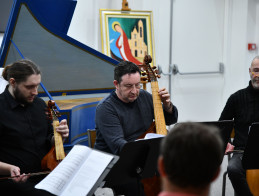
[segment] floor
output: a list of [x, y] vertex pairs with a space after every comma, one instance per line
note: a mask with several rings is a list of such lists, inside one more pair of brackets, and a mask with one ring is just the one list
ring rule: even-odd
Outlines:
[[[226, 155], [221, 166], [221, 171], [220, 175], [216, 180], [213, 184], [212, 182], [210, 193], [210, 196], [221, 196], [222, 194], [222, 186], [223, 178], [223, 174], [226, 170], [227, 166], [227, 157]], [[229, 180], [228, 176], [226, 179], [226, 183], [225, 196], [234, 196], [234, 192], [230, 181]]]

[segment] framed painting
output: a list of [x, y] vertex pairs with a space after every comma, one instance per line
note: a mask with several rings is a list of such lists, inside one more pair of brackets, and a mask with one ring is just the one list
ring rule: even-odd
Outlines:
[[155, 56], [153, 28], [153, 18], [152, 11], [127, 11], [103, 9], [100, 9], [101, 39], [102, 37], [102, 52], [108, 56], [119, 61], [124, 61], [122, 60], [130, 61], [138, 65], [143, 64], [143, 60], [145, 55], [149, 55], [153, 58], [151, 65], [155, 65]]

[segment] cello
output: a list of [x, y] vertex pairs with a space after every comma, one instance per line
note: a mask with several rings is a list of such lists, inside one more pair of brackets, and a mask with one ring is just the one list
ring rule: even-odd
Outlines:
[[43, 158], [41, 162], [41, 167], [43, 171], [49, 170], [51, 171], [65, 158], [65, 154], [64, 150], [62, 137], [61, 134], [56, 131], [56, 127], [59, 126], [59, 122], [58, 118], [60, 115], [60, 113], [58, 111], [54, 101], [49, 99], [47, 111], [49, 117], [52, 121], [53, 126], [54, 138], [54, 143], [55, 143], [50, 150]]
[[[141, 71], [141, 76], [142, 74], [141, 80], [145, 83], [150, 82], [151, 84], [152, 95], [153, 101], [154, 112], [155, 120], [144, 134], [140, 136], [140, 138], [144, 138], [144, 136], [148, 133], [156, 133], [162, 135], [167, 135], [167, 132], [164, 115], [161, 98], [160, 97], [158, 93], [159, 88], [157, 78], [160, 78], [160, 75], [158, 75], [158, 71], [155, 66], [151, 67], [150, 64], [152, 61], [152, 59], [150, 55], [146, 55], [144, 58], [143, 65], [138, 65]], [[151, 196], [157, 196], [161, 190], [161, 184], [159, 175], [158, 174], [153, 177], [144, 179], [142, 179], [142, 183], [144, 187], [144, 191], [146, 195]]]

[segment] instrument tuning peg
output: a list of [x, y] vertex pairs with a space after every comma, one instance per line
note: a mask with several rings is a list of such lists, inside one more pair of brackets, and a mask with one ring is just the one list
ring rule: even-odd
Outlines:
[[161, 76], [157, 74], [156, 75], [157, 78], [161, 78]]
[[149, 79], [146, 77], [141, 77], [141, 81], [145, 81]]
[[145, 72], [141, 72], [141, 75], [145, 76], [146, 74], [147, 76], [146, 70]]
[[156, 66], [152, 66], [152, 68], [154, 71], [157, 67]]

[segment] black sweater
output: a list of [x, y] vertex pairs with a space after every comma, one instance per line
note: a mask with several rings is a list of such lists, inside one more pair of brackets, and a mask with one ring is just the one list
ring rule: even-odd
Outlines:
[[219, 120], [230, 120], [234, 119], [234, 125], [235, 135], [233, 145], [234, 143], [235, 149], [244, 149], [247, 141], [248, 136], [249, 126], [254, 122], [259, 122], [259, 90], [253, 88], [253, 87], [250, 80], [248, 88], [242, 89], [236, 92], [230, 96], [222, 112]]
[[[104, 151], [115, 154], [119, 154], [123, 146], [128, 142], [135, 140], [148, 129], [153, 121], [154, 117], [153, 100], [151, 94], [141, 89], [139, 96], [134, 102], [130, 103], [125, 103], [120, 100], [117, 96], [115, 92], [113, 92], [106, 98], [101, 101], [98, 105], [96, 109], [96, 131], [97, 135], [95, 144], [95, 148], [99, 150]], [[172, 114], [168, 113], [164, 110], [164, 113], [166, 124], [169, 125], [177, 122], [178, 114], [177, 108], [174, 105]]]

